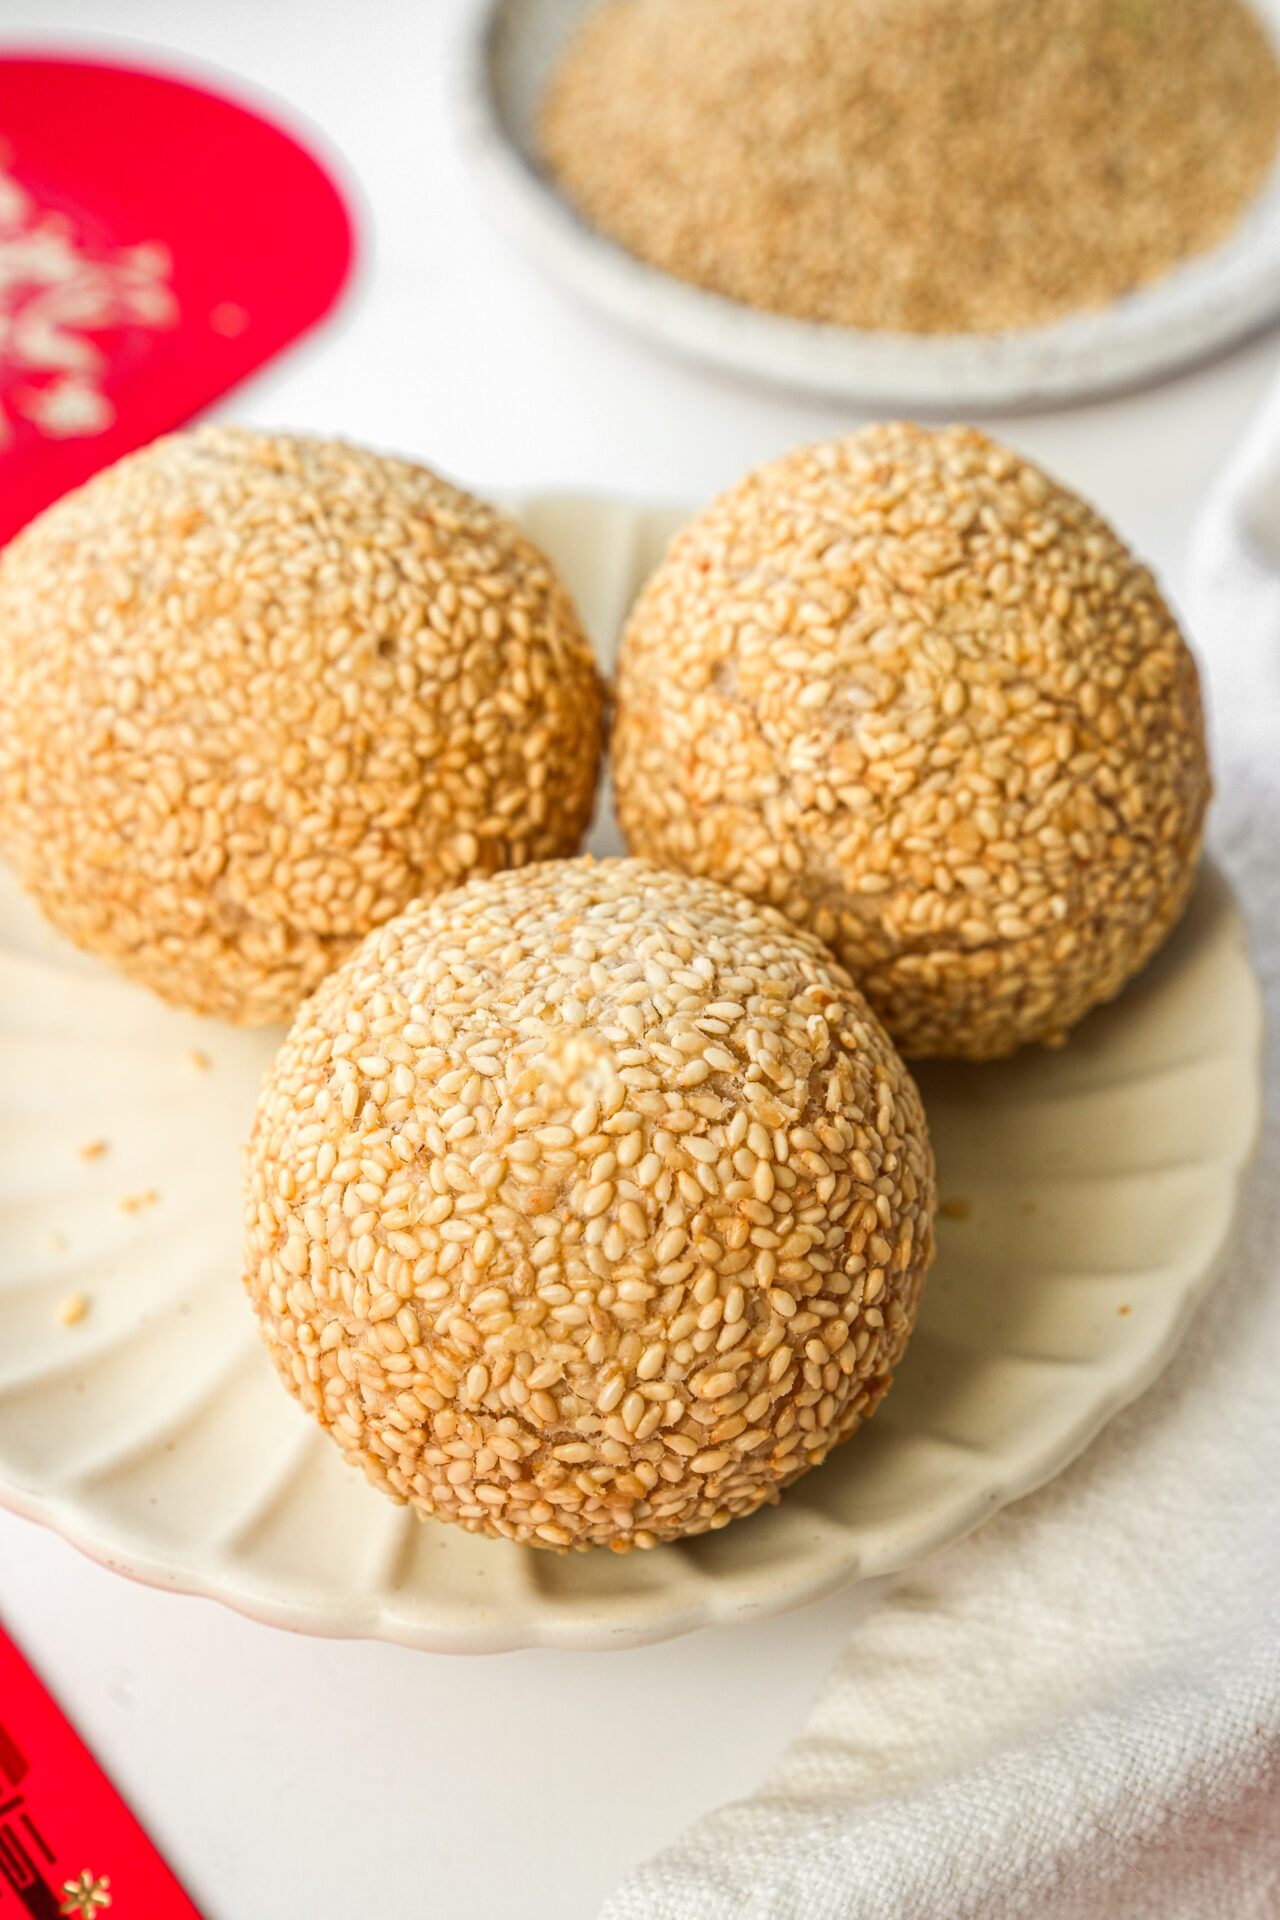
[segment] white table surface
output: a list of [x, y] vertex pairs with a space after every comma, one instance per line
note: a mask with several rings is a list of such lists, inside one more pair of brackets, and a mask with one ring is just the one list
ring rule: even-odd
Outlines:
[[[586, 1920], [623, 1868], [672, 1838], [693, 1816], [751, 1788], [799, 1722], [826, 1669], [874, 1594], [855, 1589], [788, 1619], [625, 1653], [448, 1658], [372, 1644], [311, 1641], [260, 1627], [204, 1601], [150, 1592], [99, 1570], [51, 1535], [0, 1512], [0, 1616], [38, 1665], [211, 1920], [512, 1920]], [[859, 424], [860, 414], [743, 386], [666, 358], [574, 306], [491, 231], [453, 151], [444, 101], [444, 52], [465, 0], [0, 0], [0, 43], [118, 50], [196, 72], [211, 62], [321, 128], [364, 204], [365, 250], [359, 283], [336, 322], [233, 397], [225, 416], [335, 433], [411, 454], [481, 488], [582, 487], [660, 498], [700, 498], [796, 442]], [[1212, 475], [1251, 415], [1280, 357], [1275, 335], [1175, 382], [1107, 404], [987, 424], [1096, 500], [1178, 594], [1189, 524]]]

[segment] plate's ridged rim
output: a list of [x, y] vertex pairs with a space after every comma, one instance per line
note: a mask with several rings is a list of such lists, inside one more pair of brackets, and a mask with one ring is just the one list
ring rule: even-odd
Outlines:
[[[469, 1609], [446, 1620], [424, 1621], [384, 1592], [372, 1590], [359, 1602], [316, 1594], [304, 1604], [273, 1592], [243, 1561], [213, 1557], [199, 1565], [180, 1553], [148, 1551], [123, 1530], [114, 1535], [84, 1498], [51, 1495], [11, 1479], [0, 1488], [0, 1503], [50, 1527], [101, 1564], [151, 1585], [217, 1599], [260, 1621], [292, 1630], [337, 1637], [377, 1637], [424, 1649], [453, 1652], [508, 1651], [531, 1646], [584, 1649], [642, 1645], [701, 1627], [762, 1618], [807, 1604], [856, 1579], [890, 1575], [960, 1538], [1000, 1508], [1041, 1486], [1080, 1453], [1105, 1423], [1142, 1393], [1164, 1367], [1222, 1269], [1261, 1117], [1261, 1000], [1251, 968], [1242, 963], [1238, 978], [1250, 1001], [1248, 1084], [1253, 1090], [1247, 1128], [1249, 1152], [1208, 1162], [1221, 1177], [1222, 1225], [1214, 1255], [1176, 1292], [1160, 1336], [1135, 1361], [1117, 1352], [1109, 1364], [1069, 1362], [1085, 1401], [1075, 1419], [1043, 1445], [990, 1474], [968, 1496], [858, 1548], [856, 1530], [807, 1505], [804, 1481], [784, 1496], [793, 1513], [817, 1522], [820, 1541], [802, 1578], [779, 1578], [775, 1565], [711, 1578], [685, 1563], [675, 1584], [682, 1592], [674, 1607], [665, 1586], [641, 1601], [602, 1609], [597, 1601], [542, 1606], [535, 1598], [525, 1622], [476, 1619]], [[311, 1450], [330, 1444], [318, 1433], [301, 1426], [295, 1451], [299, 1464]], [[1233, 902], [1229, 908], [1229, 931], [1244, 961], [1247, 950], [1243, 922]], [[246, 1329], [246, 1342], [235, 1352], [231, 1372], [257, 1358], [255, 1337]], [[388, 1533], [397, 1510], [387, 1508]], [[405, 1529], [419, 1523], [404, 1515]], [[159, 1431], [146, 1444], [159, 1445]]]
[[[612, 319], [678, 353], [790, 390], [939, 412], [958, 407], [1011, 410], [1096, 397], [1142, 385], [1222, 351], [1269, 326], [1280, 314], [1280, 159], [1235, 233], [1219, 247], [1103, 310], [1004, 335], [923, 337], [853, 330], [775, 315], [689, 285], [633, 256], [586, 224], [533, 166], [505, 120], [492, 83], [492, 48], [496, 28], [521, 0], [481, 0], [465, 13], [450, 52], [450, 91], [459, 146], [496, 221], [518, 247]], [[1255, 9], [1274, 39], [1280, 38], [1279, 0], [1254, 0]]]

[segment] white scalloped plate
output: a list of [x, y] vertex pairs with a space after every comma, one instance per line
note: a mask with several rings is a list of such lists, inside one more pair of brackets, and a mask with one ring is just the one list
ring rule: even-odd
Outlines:
[[[1235, 343], [1280, 316], [1280, 160], [1233, 233], [1220, 246], [1106, 307], [1049, 325], [995, 335], [915, 336], [815, 324], [764, 312], [685, 283], [635, 257], [585, 224], [539, 168], [532, 131], [534, 111], [554, 61], [590, 0], [479, 0], [465, 15], [453, 62], [453, 100], [459, 141], [495, 219], [524, 251], [597, 308], [662, 345], [742, 375], [829, 396], [931, 409], [1021, 407], [1098, 395], [1159, 377]], [[1280, 43], [1280, 0], [1254, 0], [1257, 13]]]
[[[871, 1426], [767, 1511], [718, 1533], [646, 1553], [551, 1556], [419, 1521], [372, 1490], [277, 1384], [239, 1282], [239, 1147], [276, 1034], [248, 1034], [175, 1013], [61, 944], [6, 879], [0, 886], [0, 1501], [49, 1524], [104, 1563], [151, 1583], [214, 1596], [270, 1623], [322, 1633], [371, 1635], [447, 1651], [640, 1644], [706, 1624], [781, 1613], [857, 1578], [902, 1569], [1057, 1472], [1162, 1367], [1223, 1262], [1260, 1113], [1260, 1002], [1240, 917], [1222, 880], [1207, 870], [1186, 919], [1165, 952], [1118, 1002], [1089, 1019], [1061, 1053], [1029, 1052], [1002, 1066], [931, 1068], [921, 1073], [946, 1199], [965, 1203], [940, 1221], [940, 1252], [913, 1343], [896, 1385]], [[521, 515], [564, 572], [606, 658], [620, 618], [679, 515], [579, 499], [525, 501]], [[62, 1325], [59, 1307], [78, 1291], [90, 1304], [79, 1324]], [[593, 843], [600, 852], [618, 845], [607, 811]]]

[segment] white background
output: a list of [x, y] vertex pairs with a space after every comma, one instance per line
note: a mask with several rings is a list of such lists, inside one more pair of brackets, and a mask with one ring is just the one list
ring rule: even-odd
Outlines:
[[[524, 1654], [474, 1660], [422, 1655], [387, 1646], [309, 1641], [252, 1625], [206, 1602], [145, 1591], [89, 1564], [56, 1539], [0, 1513], [0, 1616], [33, 1657], [211, 1920], [585, 1920], [623, 1868], [672, 1838], [694, 1815], [753, 1786], [799, 1721], [828, 1664], [874, 1595], [857, 1590], [766, 1626], [705, 1632], [665, 1647], [603, 1655]], [[751, 389], [665, 358], [580, 311], [492, 233], [453, 151], [445, 102], [445, 49], [468, 0], [0, 0], [2, 42], [117, 49], [196, 71], [210, 61], [320, 129], [361, 201], [366, 244], [359, 282], [338, 319], [220, 410], [232, 418], [332, 432], [409, 453], [483, 489], [578, 486], [655, 498], [698, 499], [795, 442], [856, 425], [867, 415]], [[1213, 474], [1252, 413], [1280, 355], [1274, 336], [1176, 382], [1114, 402], [988, 425], [1095, 499], [1178, 593], [1188, 527]]]

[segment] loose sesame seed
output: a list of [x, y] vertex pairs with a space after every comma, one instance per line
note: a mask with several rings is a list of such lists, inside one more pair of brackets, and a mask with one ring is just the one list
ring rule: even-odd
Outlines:
[[146, 1189], [135, 1194], [122, 1196], [117, 1204], [120, 1211], [129, 1215], [138, 1213], [158, 1203], [160, 1197], [156, 1189]]
[[[1235, 0], [1024, 0], [665, 0], [605, 0], [584, 10], [542, 101], [537, 127], [546, 163], [581, 214], [635, 254], [686, 280], [749, 304], [831, 324], [917, 333], [1002, 331], [1116, 299], [1225, 237], [1263, 181], [1275, 156], [1280, 90], [1275, 56], [1257, 9]], [[826, 645], [832, 602], [804, 580], [787, 599], [789, 638]], [[812, 687], [796, 697], [798, 711], [820, 697]]]

